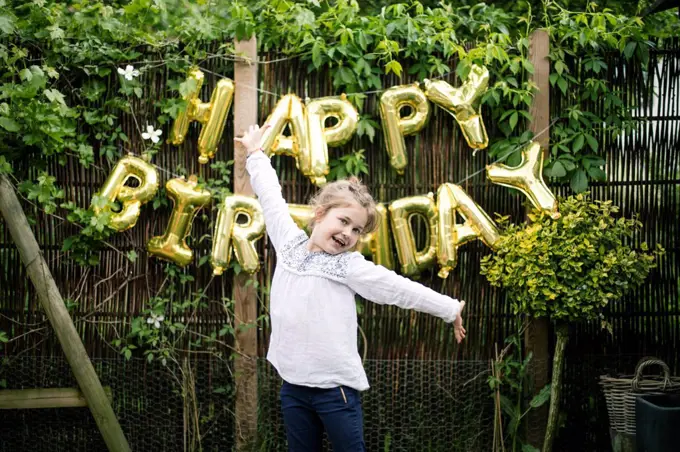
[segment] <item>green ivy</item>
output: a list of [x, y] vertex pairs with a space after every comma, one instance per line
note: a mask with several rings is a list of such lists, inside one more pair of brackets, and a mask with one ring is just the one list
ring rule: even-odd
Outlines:
[[[607, 178], [602, 168], [605, 162], [601, 152], [601, 144], [595, 136], [616, 136], [633, 128], [634, 124], [630, 113], [634, 105], [624, 103], [625, 94], [613, 88], [607, 81], [608, 66], [605, 60], [608, 54], [621, 54], [631, 64], [638, 64], [645, 71], [649, 60], [649, 52], [653, 45], [644, 24], [640, 18], [615, 15], [610, 10], [597, 11], [594, 4], [589, 4], [585, 12], [571, 12], [554, 3], [546, 5], [546, 24], [551, 40], [551, 73], [549, 79], [551, 86], [560, 91], [564, 103], [559, 111], [550, 112], [552, 119], [557, 121], [551, 132], [550, 158], [545, 169], [545, 175], [569, 183], [573, 191], [578, 193], [587, 190], [589, 181], [602, 181]], [[583, 106], [601, 103], [601, 112], [587, 111]]]
[[330, 171], [327, 179], [331, 181], [343, 179], [353, 176], [359, 177], [363, 174], [369, 174], [368, 167], [366, 163], [365, 150], [363, 149], [344, 155], [337, 159], [332, 160], [330, 163]]
[[[367, 92], [385, 89], [379, 75], [393, 73], [402, 79], [407, 65], [409, 75], [420, 79], [445, 75], [451, 71], [451, 61], [456, 60], [456, 75], [464, 79], [473, 63], [486, 65], [492, 74], [492, 83], [482, 99], [487, 123], [495, 125], [500, 133], [493, 138], [489, 150], [491, 157], [513, 166], [520, 162], [522, 145], [533, 137], [525, 131], [532, 118], [529, 112], [536, 86], [529, 79], [534, 70], [528, 59], [530, 36], [538, 27], [548, 29], [551, 41], [551, 86], [562, 94], [567, 105], [559, 111], [552, 111], [551, 148], [545, 171], [545, 176], [570, 184], [573, 191], [578, 193], [587, 190], [590, 182], [604, 180], [602, 148], [596, 137], [611, 136], [630, 131], [634, 124], [629, 112], [636, 106], [624, 103], [625, 96], [608, 83], [606, 58], [610, 53], [619, 54], [645, 71], [654, 40], [672, 36], [680, 27], [680, 21], [671, 14], [658, 14], [645, 19], [623, 15], [621, 11], [631, 13], [631, 9], [620, 6], [618, 12], [586, 2], [564, 2], [581, 5], [585, 9], [571, 11], [552, 1], [510, 4], [506, 8], [478, 3], [455, 7], [447, 3], [391, 2], [377, 11], [372, 3], [368, 15], [355, 0], [334, 2], [273, 0], [254, 4], [252, 15], [242, 16], [257, 33], [260, 48], [298, 57], [311, 70], [329, 70], [336, 91], [349, 93], [348, 97], [361, 112]], [[363, 111], [361, 121], [373, 121], [359, 126], [358, 135], [368, 134], [371, 142], [379, 125]], [[584, 103], [597, 101], [604, 105], [597, 114], [585, 108]]]

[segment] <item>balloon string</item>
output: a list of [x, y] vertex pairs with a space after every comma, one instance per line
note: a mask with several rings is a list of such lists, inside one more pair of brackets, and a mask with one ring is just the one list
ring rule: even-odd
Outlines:
[[[491, 165], [504, 162], [508, 158], [516, 151], [524, 146], [531, 141], [541, 136], [547, 132], [552, 125], [559, 119], [555, 118], [550, 124], [533, 136], [532, 140], [526, 141], [519, 144], [503, 157], [491, 163]], [[175, 177], [184, 177], [181, 175], [173, 172], [152, 162], [148, 161], [146, 162], [160, 170]], [[459, 181], [454, 184], [459, 185], [487, 170], [483, 168], [471, 174]], [[138, 158], [144, 159], [144, 155], [138, 155], [128, 151], [127, 154]]]
[[[277, 93], [252, 86], [234, 82], [236, 86], [252, 90], [270, 95], [279, 98], [283, 97], [283, 94]], [[380, 89], [378, 90], [374, 90], [361, 92], [345, 93], [346, 96], [359, 95], [379, 94], [387, 90], [384, 89]], [[208, 73], [220, 78], [228, 78], [228, 77], [205, 68], [201, 66], [197, 67], [202, 71]], [[439, 76], [428, 78], [431, 80], [439, 80], [444, 78], [455, 72], [454, 71], [450, 71], [446, 73]]]
[[[234, 83], [238, 86], [273, 96], [279, 98], [284, 95], [277, 93], [248, 85], [238, 83]], [[529, 141], [525, 141], [518, 145], [503, 157], [491, 163], [491, 165], [503, 162], [518, 150], [526, 145]], [[459, 185], [487, 170], [484, 168], [473, 173], [456, 183], [456, 185]], [[346, 93], [347, 96], [361, 94], [365, 95], [370, 94], [376, 94], [386, 91], [384, 90], [374, 90], [372, 91], [350, 93]], [[557, 118], [532, 138], [533, 139], [537, 138], [546, 133], [549, 129], [557, 120]], [[199, 66], [202, 71], [209, 73], [221, 78], [227, 78], [226, 76], [214, 72]], [[450, 71], [437, 77], [430, 78], [432, 80], [436, 80], [441, 79], [453, 73], [455, 71]], [[450, 114], [455, 117], [453, 113], [445, 109]]]
[[[559, 118], [555, 118], [543, 129], [535, 135], [533, 136], [531, 140], [520, 143], [503, 157], [493, 162], [488, 166], [503, 162], [513, 154], [519, 149], [525, 146], [530, 142], [546, 133], [549, 129]], [[463, 179], [455, 183], [455, 185], [460, 185], [470, 179], [486, 171], [486, 167], [469, 175]]]

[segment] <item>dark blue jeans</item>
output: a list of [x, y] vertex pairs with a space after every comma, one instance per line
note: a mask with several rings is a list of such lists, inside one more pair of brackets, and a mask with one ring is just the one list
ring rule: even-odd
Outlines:
[[289, 448], [289, 452], [317, 452], [321, 450], [323, 430], [326, 430], [334, 452], [362, 452], [366, 450], [363, 435], [363, 416], [359, 392], [345, 386], [326, 389], [294, 385], [284, 381], [280, 395]]

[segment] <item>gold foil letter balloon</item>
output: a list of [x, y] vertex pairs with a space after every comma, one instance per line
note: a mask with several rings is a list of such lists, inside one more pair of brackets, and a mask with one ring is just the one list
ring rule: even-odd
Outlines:
[[[293, 94], [289, 94], [282, 97], [277, 103], [273, 111], [269, 116], [262, 127], [269, 126], [263, 133], [261, 147], [268, 154], [287, 155], [297, 157], [301, 152], [305, 152], [308, 144], [306, 115], [304, 106], [300, 98]], [[283, 135], [287, 125], [290, 132], [290, 136]]]
[[432, 81], [427, 79], [424, 80], [424, 90], [428, 99], [443, 107], [453, 115], [459, 125], [464, 136], [469, 146], [474, 149], [485, 149], [488, 145], [488, 138], [482, 118], [473, 104], [477, 102], [488, 88], [489, 73], [486, 68], [473, 64], [467, 80], [460, 88], [455, 88], [443, 80]]
[[[475, 203], [472, 199], [460, 186], [448, 183], [444, 183], [439, 187], [437, 195], [438, 225], [437, 258], [440, 266], [439, 277], [446, 278], [448, 274], [457, 265], [457, 251], [458, 247], [472, 240], [480, 238], [487, 246], [492, 248], [499, 238], [499, 232], [494, 222], [480, 206]], [[466, 221], [462, 225], [456, 223], [456, 212]]]
[[313, 207], [309, 205], [299, 204], [288, 204], [288, 210], [290, 215], [298, 227], [299, 227], [309, 234], [311, 231], [309, 227], [310, 222], [314, 216], [314, 211]]
[[[400, 199], [392, 202], [389, 207], [394, 238], [398, 256], [403, 274], [408, 276], [417, 275], [433, 263], [436, 257], [437, 225], [437, 214], [432, 192], [426, 196], [416, 196]], [[427, 241], [422, 250], [417, 250], [411, 220], [414, 215], [419, 215], [425, 218], [427, 227], [426, 235]]]
[[543, 166], [543, 153], [539, 144], [532, 141], [522, 150], [522, 162], [518, 167], [514, 168], [501, 164], [495, 164], [487, 166], [487, 175], [488, 179], [497, 184], [517, 189], [527, 196], [531, 203], [538, 209], [543, 211], [554, 219], [559, 218], [558, 203], [555, 197], [545, 183], [542, 176]]
[[[417, 84], [393, 87], [385, 91], [380, 98], [380, 112], [386, 149], [390, 157], [390, 163], [396, 170], [402, 175], [407, 164], [407, 159], [404, 136], [414, 134], [421, 130], [426, 123], [429, 115], [429, 103], [425, 94], [417, 85]], [[403, 108], [411, 109], [409, 114], [402, 118], [400, 113]]]
[[[211, 258], [211, 263], [214, 275], [221, 275], [229, 265], [233, 248], [237, 260], [243, 271], [251, 274], [259, 270], [259, 257], [255, 248], [255, 242], [263, 236], [265, 229], [264, 217], [260, 204], [253, 198], [241, 195], [233, 195], [226, 198], [219, 210], [213, 238], [213, 244]], [[246, 218], [245, 222], [238, 222], [240, 216]]]
[[149, 240], [147, 248], [152, 255], [174, 262], [180, 266], [184, 266], [191, 262], [193, 255], [192, 250], [186, 245], [186, 238], [190, 232], [192, 223], [198, 211], [210, 202], [211, 196], [210, 191], [198, 189], [195, 176], [191, 176], [188, 182], [182, 178], [170, 179], [166, 184], [167, 195], [173, 200], [174, 204], [169, 223], [163, 236], [156, 236]]
[[390, 237], [390, 228], [388, 218], [387, 210], [383, 204], [377, 204], [376, 209], [380, 219], [378, 227], [375, 231], [365, 235], [361, 238], [357, 245], [357, 251], [369, 258], [376, 264], [381, 265], [389, 269], [394, 270], [394, 257], [392, 251]]
[[178, 145], [184, 142], [191, 121], [197, 121], [204, 124], [198, 139], [199, 163], [206, 164], [215, 154], [223, 133], [227, 116], [232, 102], [234, 91], [234, 84], [232, 80], [225, 78], [219, 81], [214, 89], [209, 103], [203, 103], [197, 98], [204, 80], [204, 75], [199, 69], [194, 69], [189, 72], [188, 79], [194, 81], [194, 89], [183, 98], [187, 101], [187, 109], [179, 114], [174, 122], [171, 137], [172, 144]]
[[[308, 137], [308, 145], [306, 149], [302, 149], [298, 156], [299, 168], [316, 186], [323, 186], [326, 182], [325, 177], [329, 171], [328, 147], [341, 146], [350, 140], [356, 129], [358, 121], [358, 113], [352, 104], [343, 95], [339, 98], [332, 97], [315, 99], [308, 103], [307, 107]], [[327, 118], [335, 118], [338, 122], [329, 128], [325, 126]]]
[[[116, 201], [122, 204], [120, 212], [111, 214], [111, 227], [119, 232], [134, 226], [139, 216], [141, 205], [152, 199], [158, 190], [158, 177], [156, 169], [146, 161], [136, 157], [129, 156], [121, 158], [104, 183], [98, 195], [112, 202]], [[110, 206], [100, 208], [93, 204], [93, 210], [98, 214], [105, 210], [110, 211]], [[130, 187], [125, 185], [130, 178], [138, 182], [138, 187]]]

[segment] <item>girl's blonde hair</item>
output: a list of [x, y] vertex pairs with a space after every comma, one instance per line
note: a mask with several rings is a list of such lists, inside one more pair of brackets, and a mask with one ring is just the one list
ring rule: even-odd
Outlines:
[[350, 177], [350, 178], [333, 182], [326, 185], [309, 201], [314, 210], [314, 214], [309, 224], [310, 230], [314, 228], [317, 212], [324, 216], [331, 208], [341, 207], [345, 207], [355, 202], [367, 210], [367, 222], [363, 229], [362, 234], [366, 234], [372, 232], [377, 228], [379, 221], [379, 217], [376, 208], [376, 203], [366, 187], [357, 177]]

